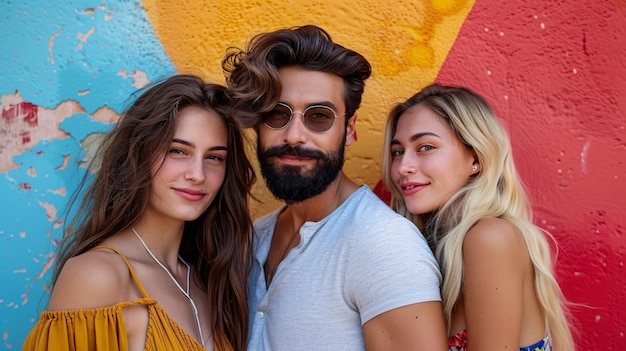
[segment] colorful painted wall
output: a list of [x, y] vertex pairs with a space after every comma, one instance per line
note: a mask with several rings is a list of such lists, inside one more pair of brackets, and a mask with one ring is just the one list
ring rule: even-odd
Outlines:
[[[112, 0], [108, 1], [7, 1], [0, 2], [0, 282], [0, 339], [4, 349], [20, 349], [24, 338], [46, 305], [55, 248], [61, 235], [63, 220], [58, 218], [81, 176], [99, 136], [112, 126], [136, 89], [161, 76], [177, 72], [196, 73], [213, 82], [224, 82], [219, 62], [228, 46], [241, 46], [256, 32], [309, 23], [325, 27], [337, 41], [362, 53], [372, 62], [374, 73], [368, 83], [358, 121], [358, 142], [349, 148], [346, 170], [351, 177], [374, 188], [379, 180], [378, 168], [384, 116], [392, 105], [433, 81], [470, 86], [487, 97], [511, 133], [517, 164], [534, 200], [537, 223], [553, 233], [559, 248], [557, 274], [566, 295], [573, 303], [580, 349], [623, 350], [626, 343], [626, 318], [621, 311], [626, 302], [626, 99], [626, 1], [617, 0], [543, 1], [506, 2], [489, 0], [337, 1], [332, 2], [231, 0], [221, 1]], [[260, 182], [254, 192], [265, 202], [252, 204], [255, 217], [277, 205]]]

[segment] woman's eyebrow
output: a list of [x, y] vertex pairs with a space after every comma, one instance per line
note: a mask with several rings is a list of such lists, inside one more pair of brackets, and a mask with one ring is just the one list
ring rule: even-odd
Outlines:
[[[432, 136], [441, 139], [441, 137], [435, 133], [431, 132], [420, 132], [422, 133], [417, 133], [411, 136], [409, 139], [410, 142], [414, 142], [419, 139], [425, 136]], [[399, 140], [395, 139], [391, 140], [390, 145], [397, 145], [401, 144]]]
[[[184, 140], [175, 138], [174, 137], [173, 142], [185, 145], [190, 147], [195, 148], [195, 144], [191, 142]], [[216, 146], [211, 147], [207, 150], [224, 150], [228, 151], [228, 147], [226, 146], [218, 145]]]

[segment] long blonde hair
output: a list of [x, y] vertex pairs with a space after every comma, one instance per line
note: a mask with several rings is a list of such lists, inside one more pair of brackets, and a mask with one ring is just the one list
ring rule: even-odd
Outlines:
[[[443, 277], [442, 296], [445, 317], [449, 328], [454, 308], [461, 292], [464, 271], [462, 249], [465, 236], [472, 226], [482, 219], [488, 217], [503, 218], [517, 227], [525, 240], [534, 271], [534, 286], [545, 320], [546, 334], [550, 333], [557, 351], [574, 350], [574, 344], [569, 327], [564, 298], [554, 275], [550, 246], [546, 238], [551, 235], [532, 223], [532, 209], [513, 161], [509, 139], [506, 132], [488, 104], [481, 96], [466, 88], [434, 84], [425, 88], [404, 102], [397, 105], [391, 110], [386, 122], [384, 148], [382, 160], [382, 178], [386, 188], [392, 193], [391, 205], [394, 210], [413, 221], [424, 233], [434, 251], [441, 268]], [[419, 104], [429, 107], [450, 127], [460, 141], [475, 152], [481, 171], [472, 177], [465, 186], [460, 189], [433, 215], [416, 215], [408, 212], [401, 194], [391, 179], [391, 163], [390, 144], [395, 134], [399, 118], [410, 108]]]

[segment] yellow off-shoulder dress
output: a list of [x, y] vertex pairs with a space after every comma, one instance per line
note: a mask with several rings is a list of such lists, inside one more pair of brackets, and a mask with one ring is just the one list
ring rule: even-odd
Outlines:
[[105, 248], [114, 251], [125, 261], [132, 277], [142, 294], [143, 298], [128, 302], [121, 302], [114, 305], [95, 309], [47, 311], [42, 312], [39, 320], [27, 337], [23, 346], [24, 351], [39, 351], [92, 350], [123, 351], [128, 350], [128, 342], [125, 324], [122, 314], [124, 308], [135, 305], [147, 305], [149, 318], [145, 346], [145, 351], [160, 350], [206, 350], [203, 346], [182, 329], [155, 300], [150, 298], [144, 288], [126, 257], [118, 250], [109, 246], [99, 246], [95, 248]]

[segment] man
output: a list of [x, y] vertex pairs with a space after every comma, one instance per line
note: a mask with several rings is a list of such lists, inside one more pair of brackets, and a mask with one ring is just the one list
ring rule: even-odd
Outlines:
[[343, 173], [344, 149], [355, 140], [355, 124], [365, 82], [372, 68], [362, 55], [334, 43], [326, 32], [315, 26], [304, 26], [260, 34], [252, 38], [245, 51], [231, 49], [222, 63], [240, 122], [247, 127], [254, 127], [257, 134], [257, 154], [263, 176], [270, 191], [287, 205], [255, 221], [253, 266], [248, 281], [250, 316], [249, 350], [448, 350], [439, 293], [440, 275], [437, 264], [423, 237], [411, 223], [394, 212], [375, 196], [366, 185], [358, 186]]

